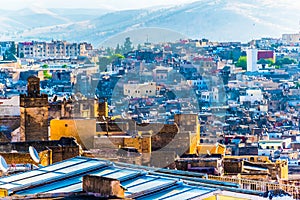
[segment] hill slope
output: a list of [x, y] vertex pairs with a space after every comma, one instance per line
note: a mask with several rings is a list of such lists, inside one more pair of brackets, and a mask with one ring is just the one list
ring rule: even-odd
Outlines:
[[[298, 32], [300, 15], [298, 11], [298, 2], [291, 0], [255, 0], [251, 1], [243, 0], [200, 0], [193, 3], [179, 6], [160, 8], [153, 8], [137, 10], [116, 11], [98, 10], [85, 10], [81, 11], [72, 9], [54, 9], [42, 10], [38, 13], [36, 9], [19, 12], [21, 16], [12, 16], [5, 12], [2, 21], [0, 17], [0, 27], [10, 27], [5, 29], [10, 31], [9, 37], [19, 40], [44, 39], [42, 40], [61, 39], [76, 41], [86, 41], [91, 42], [95, 45], [100, 44], [108, 38], [114, 35], [130, 30], [136, 30], [140, 28], [153, 27], [169, 29], [192, 38], [207, 38], [211, 40], [226, 41], [248, 41], [254, 38], [267, 37], [280, 37], [282, 33], [291, 33]], [[161, 41], [167, 41], [169, 37], [159, 38], [160, 36], [153, 36], [153, 41], [161, 39]], [[16, 34], [11, 34], [11, 31], [20, 31]]]

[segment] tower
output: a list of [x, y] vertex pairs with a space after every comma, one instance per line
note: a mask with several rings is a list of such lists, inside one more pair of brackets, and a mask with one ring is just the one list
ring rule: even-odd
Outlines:
[[258, 50], [253, 48], [249, 48], [251, 49], [247, 49], [246, 54], [247, 52], [247, 71], [250, 72], [258, 71], [257, 63], [258, 55], [257, 57], [258, 53]]
[[100, 120], [101, 119], [102, 121], [103, 117], [107, 118], [108, 116], [108, 103], [106, 97], [105, 99], [101, 98], [101, 100], [100, 98], [97, 105], [97, 109], [94, 110], [98, 112], [98, 116]]
[[20, 97], [20, 141], [43, 141], [48, 140], [48, 94], [40, 94], [40, 79], [35, 76], [31, 76], [26, 80], [28, 81], [27, 86], [27, 94], [21, 94]]
[[172, 140], [179, 139], [181, 146], [187, 145], [188, 149], [186, 153], [190, 154], [194, 154], [196, 153], [197, 145], [199, 144], [200, 140], [200, 125], [198, 119], [198, 115], [196, 114], [176, 114], [174, 117], [174, 121], [177, 126], [178, 126], [179, 130], [178, 135]]

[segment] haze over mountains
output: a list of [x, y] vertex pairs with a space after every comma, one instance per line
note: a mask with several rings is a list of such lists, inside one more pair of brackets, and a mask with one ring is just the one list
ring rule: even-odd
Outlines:
[[11, 11], [1, 10], [0, 19], [0, 40], [7, 40], [12, 39], [17, 41], [34, 40], [42, 40], [61, 39], [71, 41], [86, 41], [91, 43], [96, 46], [100, 45], [110, 37], [125, 31], [134, 30], [141, 28], [149, 27], [164, 28], [167, 34], [152, 34], [160, 29], [155, 29], [149, 32], [145, 31], [136, 31], [130, 36], [134, 42], [138, 43], [142, 39], [133, 39], [140, 33], [144, 33], [144, 42], [148, 36], [150, 42], [165, 41], [169, 41], [168, 34], [174, 40], [175, 32], [167, 32], [171, 30], [178, 32], [178, 36], [183, 35], [193, 38], [206, 38], [216, 41], [240, 41], [247, 42], [254, 38], [267, 37], [279, 37], [284, 33], [295, 33], [299, 31], [299, 25], [300, 15], [298, 2], [290, 0], [280, 0], [276, 1], [268, 0], [254, 0], [250, 1], [244, 0], [200, 0], [193, 3], [177, 6], [161, 7], [154, 7], [146, 9], [117, 11], [105, 9], [60, 9], [30, 8], [17, 11]]

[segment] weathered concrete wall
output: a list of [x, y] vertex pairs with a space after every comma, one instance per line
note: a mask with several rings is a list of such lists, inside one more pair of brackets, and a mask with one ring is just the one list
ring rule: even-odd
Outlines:
[[48, 107], [44, 106], [45, 107], [31, 107], [27, 108], [23, 107], [20, 108], [21, 115], [20, 126], [21, 141], [45, 141], [49, 139], [48, 134]]
[[69, 146], [65, 147], [57, 146], [52, 146], [54, 147], [50, 147], [52, 151], [52, 162], [54, 163], [69, 159], [80, 155], [80, 151], [79, 147], [74, 146], [74, 147]]
[[224, 162], [224, 170], [225, 174], [228, 173], [240, 173], [242, 172], [242, 168], [243, 164], [241, 160], [235, 160], [231, 159], [229, 160], [225, 159]]
[[98, 194], [99, 197], [104, 198], [124, 198], [125, 194], [125, 190], [121, 185], [119, 180], [97, 176], [89, 175], [87, 175], [83, 177], [83, 191], [85, 192], [94, 193]]
[[156, 151], [160, 149], [170, 143], [178, 132], [178, 127], [175, 125], [164, 125], [158, 133], [154, 135], [153, 134], [151, 140], [152, 146], [152, 151]]
[[95, 137], [94, 140], [94, 149], [100, 149], [105, 148], [116, 149], [120, 147], [133, 147], [137, 149], [140, 153], [150, 153], [151, 151], [151, 138], [150, 136], [136, 137], [116, 137], [110, 136], [112, 137], [101, 136], [103, 137]]
[[[15, 117], [11, 116], [2, 116], [4, 117], [0, 117], [0, 125], [5, 127], [8, 129], [6, 130], [0, 131], [1, 132], [5, 135], [9, 142], [11, 139], [11, 132], [16, 129], [20, 126], [20, 118], [19, 116]], [[6, 142], [5, 138], [2, 138], [1, 142]]]
[[[4, 154], [11, 157], [13, 160], [14, 158], [17, 160], [22, 159], [22, 156], [25, 159], [30, 157], [28, 152], [29, 146], [33, 146], [39, 152], [42, 162], [44, 162], [48, 159], [50, 164], [51, 163], [60, 162], [60, 161], [74, 157], [79, 156], [80, 154], [80, 147], [73, 138], [62, 138], [61, 140], [51, 141], [43, 141], [21, 142], [16, 142], [12, 143], [8, 142], [4, 143], [0, 143], [0, 155]], [[49, 155], [45, 156], [41, 155], [41, 153], [46, 151], [49, 151]], [[17, 152], [15, 153], [10, 153], [12, 152]]]
[[[29, 153], [19, 152], [21, 153], [15, 152], [17, 153], [0, 153], [1, 156], [6, 160], [7, 164], [33, 164], [37, 165], [39, 163], [34, 162], [31, 157]], [[46, 165], [52, 164], [52, 158], [51, 154], [52, 154], [51, 150], [46, 150], [38, 153], [41, 160], [40, 164], [44, 165], [42, 166], [48, 166]]]
[[158, 167], [163, 168], [168, 167], [168, 166], [173, 164], [176, 158], [176, 154], [175, 151], [154, 151], [156, 152], [152, 152], [150, 160], [150, 166]]

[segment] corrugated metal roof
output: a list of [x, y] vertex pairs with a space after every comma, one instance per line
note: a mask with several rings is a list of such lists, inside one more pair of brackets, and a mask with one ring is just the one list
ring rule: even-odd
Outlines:
[[[50, 184], [56, 181], [56, 184], [60, 184], [60, 181], [69, 181], [68, 177], [69, 178], [82, 177], [87, 174], [94, 172], [102, 168], [107, 167], [112, 165], [112, 163], [105, 161], [100, 161], [100, 160], [81, 157], [77, 157], [72, 159], [57, 163], [53, 165], [37, 169], [32, 171], [21, 173], [6, 177], [0, 178], [0, 188], [7, 189], [9, 193], [14, 193], [23, 192], [28, 188], [37, 188], [46, 184]], [[71, 182], [68, 184], [71, 185], [75, 183]], [[41, 192], [45, 192], [47, 190], [41, 190]], [[25, 193], [28, 194], [33, 194], [31, 193]], [[67, 185], [64, 186], [67, 187]]]
[[91, 158], [81, 157], [77, 157], [65, 161], [31, 171], [18, 174], [6, 177], [0, 178], [0, 188], [7, 189], [10, 195], [14, 194], [21, 195], [27, 195], [45, 193], [51, 194], [56, 193], [82, 192], [82, 180], [83, 176], [89, 174], [117, 179], [121, 181], [122, 186], [127, 189], [125, 193], [126, 197], [138, 199], [187, 199], [196, 198], [215, 191], [217, 190], [209, 187], [191, 185], [187, 182], [181, 180], [174, 175], [174, 177], [166, 176], [162, 174], [151, 174], [151, 171], [147, 168], [143, 169], [139, 168], [126, 167], [126, 165], [122, 165], [114, 164], [108, 161]]

